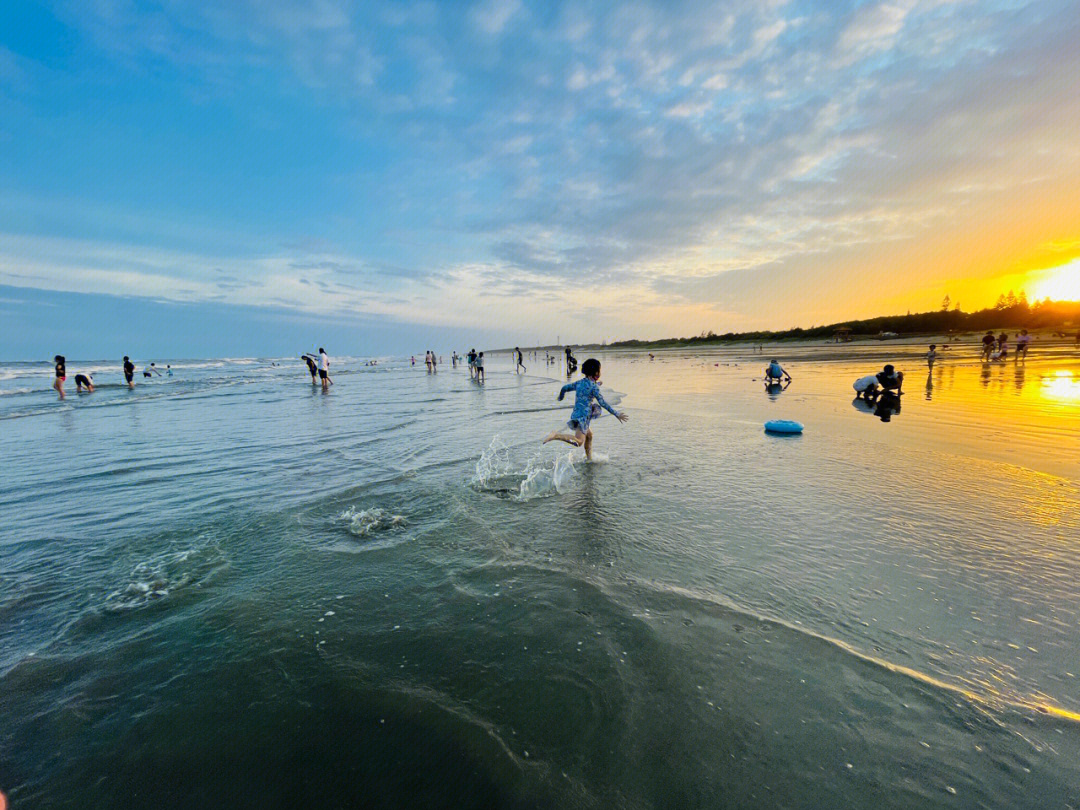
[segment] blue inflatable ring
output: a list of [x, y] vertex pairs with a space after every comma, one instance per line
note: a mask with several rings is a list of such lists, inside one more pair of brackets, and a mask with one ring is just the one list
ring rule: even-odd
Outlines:
[[771, 420], [764, 423], [765, 432], [787, 434], [801, 434], [803, 430], [803, 425], [798, 422], [790, 420]]

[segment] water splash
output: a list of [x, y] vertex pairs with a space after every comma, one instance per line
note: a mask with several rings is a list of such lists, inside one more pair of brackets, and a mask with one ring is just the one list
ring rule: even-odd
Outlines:
[[476, 463], [476, 472], [470, 484], [478, 490], [522, 501], [562, 494], [568, 490], [577, 474], [575, 465], [584, 459], [584, 452], [576, 448], [553, 456], [539, 452], [525, 460], [524, 465], [512, 461], [510, 448], [496, 435]]
[[341, 513], [340, 519], [346, 522], [348, 531], [356, 537], [367, 537], [378, 532], [402, 528], [408, 524], [404, 516], [391, 513], [379, 507], [374, 507], [359, 510], [354, 507], [350, 507]]
[[216, 543], [202, 538], [196, 546], [181, 550], [165, 552], [138, 563], [132, 569], [127, 585], [112, 592], [105, 598], [105, 608], [110, 611], [123, 611], [141, 608], [164, 600], [179, 591], [192, 587], [200, 587], [211, 579], [215, 573], [227, 564], [225, 555]]

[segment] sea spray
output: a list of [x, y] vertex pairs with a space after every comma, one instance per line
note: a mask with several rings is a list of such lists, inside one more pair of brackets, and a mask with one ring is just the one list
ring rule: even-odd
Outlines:
[[340, 519], [346, 522], [348, 530], [352, 535], [359, 537], [367, 537], [377, 532], [401, 528], [407, 525], [407, 521], [404, 516], [391, 513], [379, 507], [358, 510], [353, 506], [341, 513]]
[[508, 447], [497, 434], [477, 462], [475, 474], [471, 484], [478, 490], [504, 496], [523, 501], [560, 494], [566, 491], [577, 474], [575, 464], [584, 458], [583, 451], [575, 448], [552, 456], [541, 451], [530, 457], [522, 464], [514, 464]]

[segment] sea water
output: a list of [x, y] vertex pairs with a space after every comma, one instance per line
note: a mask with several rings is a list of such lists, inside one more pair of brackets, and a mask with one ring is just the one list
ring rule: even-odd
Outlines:
[[[444, 363], [436, 375], [399, 361], [335, 360], [329, 393], [313, 386], [299, 359], [171, 361], [175, 376], [146, 379], [127, 390], [116, 363], [69, 361], [68, 399], [56, 401], [49, 364], [0, 364], [0, 783], [14, 807], [1066, 807], [1080, 804], [1080, 362], [1068, 349], [1037, 346], [1025, 363], [981, 364], [971, 348], [951, 347], [929, 372], [919, 346], [797, 347], [601, 354], [603, 390], [631, 419], [597, 418], [594, 462], [567, 444], [539, 442], [568, 418], [571, 401], [555, 401], [565, 375], [539, 361], [517, 376], [506, 358], [491, 357], [484, 386]], [[900, 410], [882, 412], [853, 401], [852, 381], [886, 362], [907, 372]], [[787, 390], [767, 392], [760, 375], [772, 351], [795, 377]], [[775, 418], [799, 420], [801, 437], [770, 436], [762, 423]], [[93, 369], [98, 391], [77, 396], [70, 380]]]

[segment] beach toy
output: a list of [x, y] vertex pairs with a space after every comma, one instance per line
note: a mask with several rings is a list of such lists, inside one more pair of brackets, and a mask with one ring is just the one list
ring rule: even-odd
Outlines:
[[790, 420], [771, 420], [764, 423], [765, 431], [769, 433], [788, 434], [801, 434], [803, 431], [803, 425], [798, 422]]

